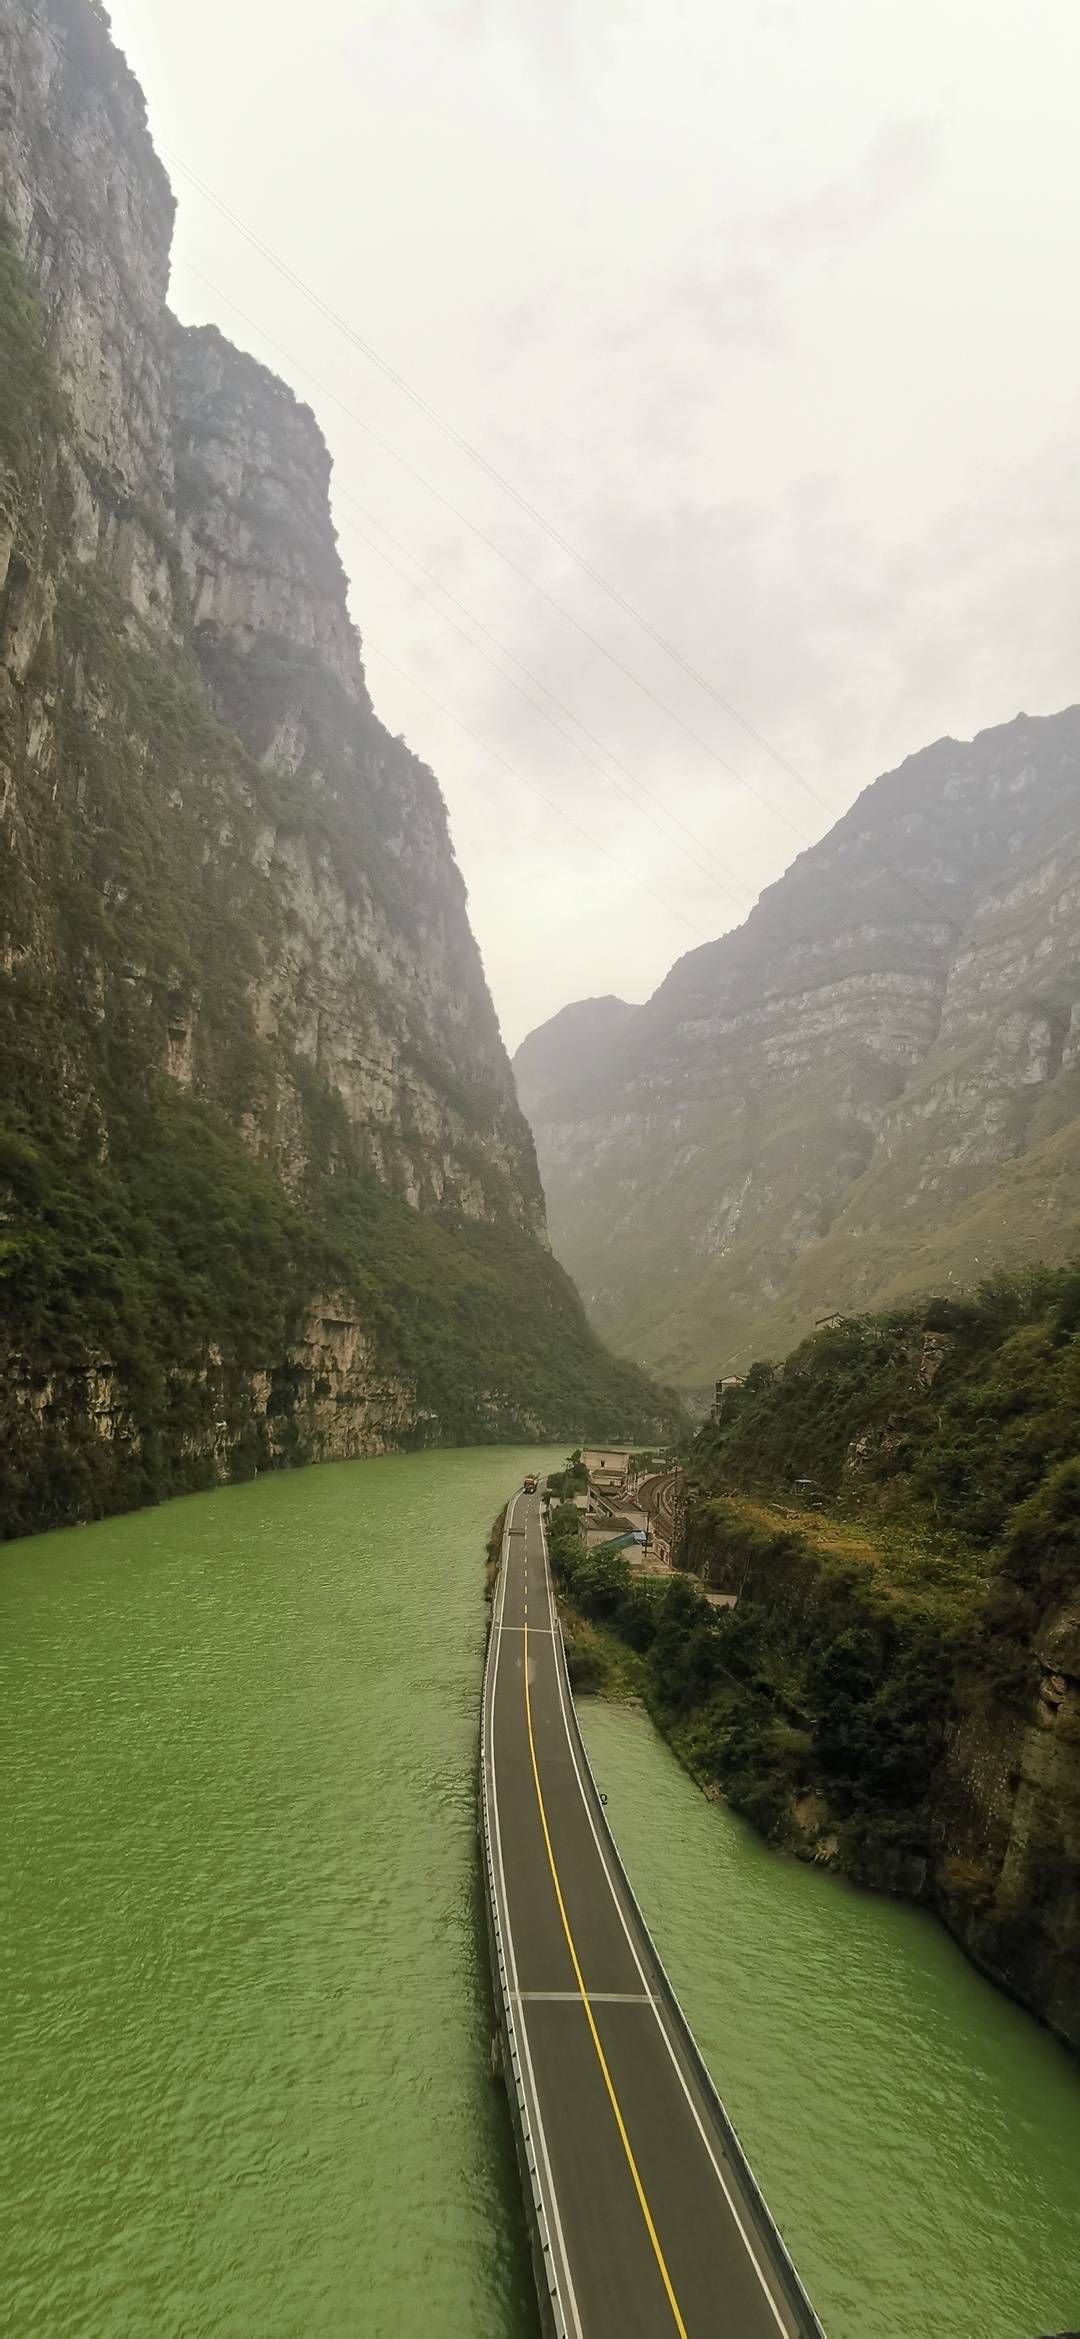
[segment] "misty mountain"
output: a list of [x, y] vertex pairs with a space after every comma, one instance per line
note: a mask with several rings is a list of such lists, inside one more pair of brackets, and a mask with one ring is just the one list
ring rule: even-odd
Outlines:
[[683, 957], [644, 1007], [611, 1000], [579, 1002], [527, 1037], [515, 1060], [521, 1099], [535, 1132], [554, 1248], [576, 1277], [596, 1325], [622, 1350], [691, 1387], [792, 1346], [821, 1316], [978, 1281], [997, 1266], [1068, 1258], [1080, 1240], [1080, 708], [1042, 719], [1022, 716], [965, 744], [943, 739], [873, 783], [818, 845], [800, 856], [738, 930]]

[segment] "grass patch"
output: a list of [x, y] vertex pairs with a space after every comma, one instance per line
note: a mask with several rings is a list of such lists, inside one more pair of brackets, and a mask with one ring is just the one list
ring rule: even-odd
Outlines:
[[575, 1695], [592, 1694], [615, 1703], [645, 1703], [647, 1694], [647, 1674], [644, 1657], [626, 1644], [615, 1631], [588, 1620], [567, 1603], [560, 1605], [570, 1682]]

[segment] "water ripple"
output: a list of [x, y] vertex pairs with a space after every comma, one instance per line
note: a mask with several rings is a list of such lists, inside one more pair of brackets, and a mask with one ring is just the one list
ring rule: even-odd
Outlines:
[[608, 1815], [659, 1947], [740, 2135], [831, 2339], [1031, 2339], [1034, 2333], [1076, 2328], [1080, 2315], [1080, 2076], [1061, 2048], [975, 1972], [932, 1918], [770, 1853], [739, 1820], [701, 1797], [644, 1716], [587, 1701], [581, 1709], [591, 1760], [608, 1798]]
[[487, 2013], [475, 1908], [475, 1769], [483, 1633], [482, 1546], [490, 1520], [531, 1455], [486, 1451], [332, 1467], [184, 1501], [119, 1521], [11, 1546], [0, 1556], [0, 1755], [5, 1783], [0, 1989], [8, 2067], [1, 2123], [0, 2329], [18, 2339], [503, 2339], [530, 2339], [535, 2315], [504, 2107], [489, 2078]]

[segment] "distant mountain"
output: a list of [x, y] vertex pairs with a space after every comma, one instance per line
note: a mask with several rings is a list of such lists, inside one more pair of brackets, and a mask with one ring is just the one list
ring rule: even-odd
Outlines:
[[534, 1127], [554, 1249], [577, 1279], [597, 1326], [621, 1349], [690, 1387], [792, 1345], [822, 1316], [978, 1280], [997, 1265], [1064, 1259], [1080, 1246], [1080, 707], [1043, 719], [1021, 716], [964, 744], [944, 739], [872, 784], [827, 836], [766, 892], [742, 928], [683, 957], [645, 1007], [603, 999], [570, 1006], [524, 1041], [515, 1061], [522, 1103]]
[[544, 1107], [565, 1088], [572, 1091], [579, 1080], [587, 1085], [598, 1066], [603, 1066], [616, 1043], [626, 1037], [635, 1019], [645, 1010], [609, 995], [572, 1003], [530, 1034], [521, 1044], [514, 1059], [518, 1098], [526, 1118], [543, 1117]]

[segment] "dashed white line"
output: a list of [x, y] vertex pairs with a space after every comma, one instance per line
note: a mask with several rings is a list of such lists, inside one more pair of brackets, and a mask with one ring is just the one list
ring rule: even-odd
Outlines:
[[[792, 2324], [782, 2318], [773, 2293], [717, 2159], [699, 2114], [658, 2002], [649, 1996], [664, 2043], [707, 2154], [780, 2332], [788, 2339]], [[606, 1880], [646, 1995], [650, 1995], [644, 1969], [596, 1826], [589, 1796], [586, 1791], [566, 1704], [563, 1680], [564, 1668], [556, 1651], [555, 1656], [557, 1686], [568, 1745], [585, 1812]], [[540, 1524], [552, 1634], [556, 1633], [556, 1611], [542, 1516]]]
[[[510, 1972], [511, 1996], [520, 2009], [521, 2002], [503, 1859], [493, 1742], [496, 1694], [509, 1557], [510, 1522], [515, 1505], [511, 1503], [502, 1558], [499, 1606], [499, 1636], [491, 1672], [488, 1744], [492, 1822], [507, 1960]], [[539, 2100], [529, 2043], [527, 2021], [522, 2011], [518, 2028], [531, 2098], [531, 2115], [547, 2179], [547, 2200], [544, 2205], [550, 2229], [556, 2238], [564, 2272], [560, 2288], [564, 2313], [579, 2338], [584, 2339], [583, 2328], [573, 2284]]]

